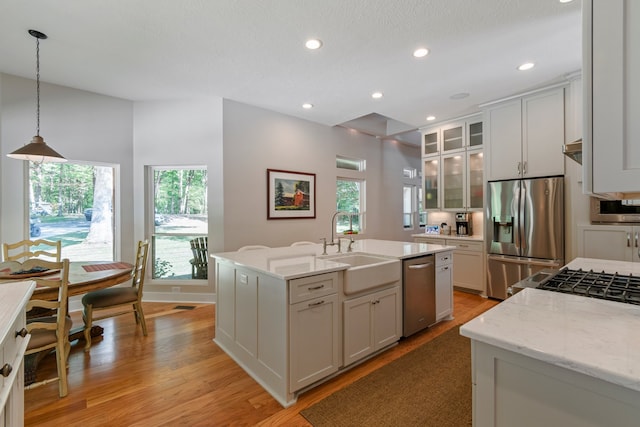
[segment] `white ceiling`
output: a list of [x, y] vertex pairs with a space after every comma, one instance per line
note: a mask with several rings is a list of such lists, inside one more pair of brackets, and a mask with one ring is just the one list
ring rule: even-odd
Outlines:
[[[332, 126], [367, 116], [366, 121], [351, 122], [354, 127], [378, 135], [390, 135], [427, 124], [426, 115], [435, 115], [438, 121], [478, 111], [479, 104], [563, 80], [566, 75], [581, 69], [581, 1], [564, 4], [554, 0], [125, 0], [0, 0], [0, 72], [35, 79], [35, 39], [26, 32], [34, 28], [47, 34], [49, 38], [40, 42], [41, 81], [62, 85], [131, 100], [179, 99], [206, 96], [223, 97]], [[303, 44], [310, 37], [320, 38], [324, 45], [319, 51], [308, 51]], [[414, 48], [428, 46], [431, 54], [419, 60], [411, 56]], [[515, 67], [526, 61], [535, 61], [537, 67], [527, 72], [518, 72]], [[375, 91], [384, 92], [384, 98], [375, 101], [370, 95]], [[380, 130], [380, 119], [391, 118], [386, 130]], [[471, 95], [458, 101], [449, 97], [464, 92]], [[302, 110], [301, 103], [312, 102], [314, 109]]]

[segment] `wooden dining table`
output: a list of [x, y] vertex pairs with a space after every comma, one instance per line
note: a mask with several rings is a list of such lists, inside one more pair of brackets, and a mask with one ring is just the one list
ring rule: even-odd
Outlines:
[[[124, 262], [102, 261], [75, 261], [69, 263], [69, 274], [68, 297], [81, 295], [91, 291], [107, 288], [129, 281], [133, 268], [132, 264]], [[59, 277], [59, 271], [28, 277], [30, 274], [17, 274], [11, 275], [7, 269], [16, 270], [16, 262], [2, 262], [0, 266], [0, 287], [4, 283], [19, 281], [32, 280], [37, 278], [50, 279]], [[42, 354], [32, 355], [25, 357], [25, 386], [35, 382], [35, 372], [38, 362], [47, 352]], [[58, 290], [44, 287], [36, 287], [31, 298], [35, 299], [54, 300], [58, 298]], [[71, 329], [69, 336], [69, 342], [84, 338], [84, 325]], [[103, 335], [103, 328], [98, 325], [93, 325], [90, 332], [92, 337], [97, 337]], [[27, 318], [32, 317], [27, 314]]]

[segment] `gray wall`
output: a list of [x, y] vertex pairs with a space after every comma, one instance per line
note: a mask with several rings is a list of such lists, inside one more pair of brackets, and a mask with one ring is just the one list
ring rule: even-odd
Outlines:
[[[41, 83], [41, 134], [49, 144], [70, 160], [119, 165], [120, 189], [116, 199], [120, 214], [116, 242], [116, 258], [133, 260], [136, 241], [147, 236], [150, 225], [146, 221], [146, 167], [156, 165], [206, 165], [209, 172], [209, 239], [211, 252], [231, 251], [248, 244], [287, 245], [296, 240], [319, 241], [331, 233], [330, 221], [335, 210], [336, 176], [355, 177], [354, 172], [336, 169], [335, 164], [336, 155], [366, 159], [366, 232], [356, 238], [380, 238], [394, 240], [412, 240], [410, 235], [419, 231], [405, 231], [402, 227], [402, 171], [405, 166], [420, 169], [420, 149], [382, 140], [342, 128], [326, 126], [237, 102], [215, 98], [188, 100], [133, 102], [55, 85]], [[6, 154], [29, 141], [35, 133], [35, 84], [33, 80], [0, 74], [0, 241], [19, 241], [27, 236], [26, 211], [25, 164], [8, 158]], [[267, 168], [316, 173], [316, 219], [267, 220], [266, 172]], [[213, 280], [207, 285], [182, 285], [180, 294], [166, 292], [172, 284], [147, 282], [144, 294], [150, 299], [183, 301], [213, 300]]]
[[[338, 127], [329, 127], [229, 100], [224, 100], [224, 246], [225, 250], [235, 250], [243, 245], [260, 244], [271, 246], [286, 246], [297, 240], [319, 241], [324, 237], [331, 238], [331, 218], [336, 209], [336, 176], [355, 177], [359, 174], [336, 168], [336, 155], [366, 160], [366, 172], [362, 175], [366, 181], [366, 232], [356, 238], [383, 238], [397, 240], [411, 239], [410, 234], [402, 229], [402, 172], [404, 167], [410, 166], [420, 169], [420, 148], [411, 148]], [[316, 174], [316, 219], [267, 220], [267, 169], [289, 170]]]
[[[120, 165], [120, 191], [115, 198], [122, 214], [117, 225], [119, 231], [115, 243], [118, 258], [132, 259], [134, 255], [133, 192], [132, 182], [133, 160], [133, 102], [41, 82], [41, 134], [47, 143], [68, 159], [73, 160]], [[1, 168], [0, 231], [0, 241], [5, 242], [19, 241], [28, 236], [26, 210], [28, 191], [25, 187], [26, 163], [7, 158], [6, 154], [29, 142], [36, 132], [36, 110], [35, 81], [0, 73], [0, 164]]]

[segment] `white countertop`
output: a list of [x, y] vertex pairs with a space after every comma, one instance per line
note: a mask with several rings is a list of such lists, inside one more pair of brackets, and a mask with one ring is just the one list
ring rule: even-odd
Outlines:
[[0, 342], [4, 341], [5, 337], [10, 333], [16, 333], [11, 328], [13, 321], [19, 314], [20, 310], [23, 310], [26, 303], [30, 298], [36, 286], [35, 282], [31, 281], [17, 281], [0, 284]]
[[[526, 288], [461, 327], [461, 334], [472, 339], [524, 355], [635, 390], [640, 392], [640, 306], [530, 288]], [[623, 262], [578, 258], [567, 265], [574, 269], [584, 267], [611, 272], [617, 271], [622, 274], [640, 273], [640, 267]]]
[[[212, 254], [213, 258], [229, 261], [235, 264], [249, 268], [286, 280], [317, 274], [343, 270], [349, 267], [347, 264], [335, 262], [323, 258], [322, 252], [323, 248], [322, 244], [252, 250], [240, 252], [228, 252]], [[352, 249], [352, 253], [363, 253], [398, 259], [411, 258], [456, 249], [450, 246], [419, 243], [369, 239], [355, 240]], [[337, 246], [327, 246], [327, 256], [337, 255]], [[348, 239], [342, 239], [342, 253], [347, 256]]]
[[446, 234], [432, 234], [422, 233], [420, 234], [413, 234], [412, 237], [436, 238], [441, 239], [465, 240], [470, 241], [483, 241], [484, 239], [482, 235], [460, 236], [456, 234], [444, 235]]

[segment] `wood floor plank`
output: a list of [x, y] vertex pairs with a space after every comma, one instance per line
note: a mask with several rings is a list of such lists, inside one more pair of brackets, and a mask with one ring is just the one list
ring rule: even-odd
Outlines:
[[[284, 409], [212, 341], [214, 334], [215, 305], [189, 304], [197, 307], [191, 310], [175, 309], [178, 304], [156, 303], [143, 303], [150, 335], [145, 338], [131, 315], [96, 322], [105, 328], [104, 337], [93, 341], [90, 353], [83, 352], [84, 342], [73, 342], [69, 362], [69, 396], [59, 399], [56, 382], [25, 392], [25, 426], [177, 426], [271, 425], [309, 426], [300, 411], [434, 338], [443, 332], [467, 321], [498, 303], [476, 295], [454, 291], [454, 320], [442, 323], [401, 341], [397, 346], [301, 395], [295, 405]], [[55, 375], [55, 355], [49, 355], [41, 363], [37, 372], [38, 378]], [[82, 323], [80, 313], [71, 313], [75, 326]]]

